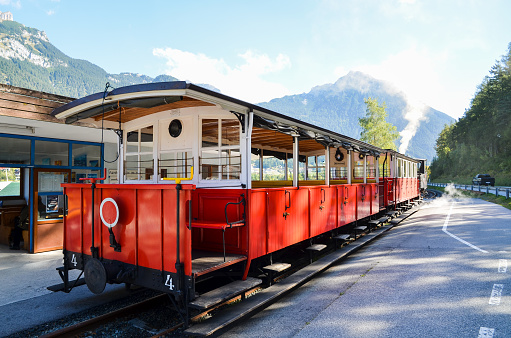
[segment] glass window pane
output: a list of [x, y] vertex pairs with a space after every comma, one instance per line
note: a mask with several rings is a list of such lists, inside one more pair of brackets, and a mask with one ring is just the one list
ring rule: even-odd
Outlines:
[[72, 158], [73, 166], [78, 166], [99, 167], [101, 164], [101, 147], [96, 145], [78, 144], [72, 144]]
[[4, 137], [0, 137], [0, 163], [30, 164], [30, 145], [31, 141], [27, 139], [23, 139]]
[[141, 132], [140, 152], [152, 152], [153, 150], [153, 126], [148, 126], [150, 127], [143, 128], [142, 127]]
[[200, 161], [200, 174], [202, 179], [215, 180], [219, 179], [219, 166], [220, 162], [219, 155], [219, 151], [214, 149], [210, 150], [203, 150], [201, 154]]
[[62, 183], [67, 183], [67, 179], [68, 175], [67, 173], [55, 172], [39, 172], [38, 177], [38, 193], [59, 192], [63, 192], [63, 188], [61, 186]]
[[221, 157], [222, 173], [222, 179], [239, 179], [241, 170], [241, 155], [238, 149], [231, 149], [222, 151]]
[[193, 157], [191, 152], [168, 152], [160, 154], [159, 165], [159, 172], [161, 178], [187, 178], [191, 177], [191, 168], [193, 165]]
[[153, 179], [154, 169], [154, 164], [153, 155], [152, 153], [150, 154], [141, 154], [140, 157], [140, 166], [141, 180], [151, 180]]
[[260, 179], [260, 156], [252, 153], [251, 156], [251, 180], [254, 181], [259, 181]]
[[125, 175], [126, 180], [139, 180], [138, 176], [139, 170], [138, 166], [139, 164], [138, 159], [138, 155], [127, 155], [126, 158], [124, 167]]
[[21, 168], [0, 168], [0, 197], [13, 196], [21, 196]]
[[63, 218], [64, 204], [64, 196], [61, 194], [44, 194], [38, 196], [38, 209], [37, 207], [38, 215], [38, 220], [61, 219]]
[[218, 120], [216, 119], [203, 119], [202, 122], [202, 147], [218, 147]]
[[[69, 144], [67, 143], [49, 141], [45, 141], [35, 140], [35, 165], [54, 165], [69, 166], [68, 162]], [[82, 165], [86, 166], [85, 161]]]
[[222, 146], [233, 145], [239, 145], [240, 141], [240, 122], [236, 119], [222, 119]]
[[[71, 178], [71, 182], [74, 183], [83, 183], [83, 181], [80, 181], [80, 178], [96, 178], [101, 177], [100, 174], [100, 170], [77, 169], [72, 171]], [[85, 181], [86, 183], [90, 183], [90, 181]]]
[[127, 153], [129, 153], [138, 152], [138, 148], [139, 134], [138, 130], [134, 131], [131, 131], [127, 133]]

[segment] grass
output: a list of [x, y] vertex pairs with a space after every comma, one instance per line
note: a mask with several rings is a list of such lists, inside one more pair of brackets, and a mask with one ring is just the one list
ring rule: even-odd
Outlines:
[[[503, 196], [497, 196], [493, 194], [487, 194], [483, 191], [479, 192], [480, 191], [470, 191], [460, 190], [458, 189], [459, 193], [460, 192], [464, 195], [470, 198], [477, 198], [496, 204], [500, 205], [506, 208], [511, 210], [511, 198], [507, 199]], [[428, 185], [428, 189], [429, 188], [443, 192], [445, 192], [445, 188], [441, 187], [429, 187]]]

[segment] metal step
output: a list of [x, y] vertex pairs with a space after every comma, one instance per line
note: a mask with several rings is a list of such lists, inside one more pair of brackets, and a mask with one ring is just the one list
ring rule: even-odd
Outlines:
[[201, 310], [205, 310], [215, 306], [221, 303], [239, 295], [261, 284], [263, 280], [255, 278], [249, 277], [245, 280], [238, 280], [206, 293], [197, 298], [193, 301], [189, 303], [189, 307]]

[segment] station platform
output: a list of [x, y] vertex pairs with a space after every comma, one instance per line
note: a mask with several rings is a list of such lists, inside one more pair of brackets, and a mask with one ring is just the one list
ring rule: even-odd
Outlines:
[[[108, 285], [102, 295], [92, 294], [85, 285], [75, 288], [68, 294], [61, 292], [54, 293], [46, 289], [49, 286], [62, 283], [56, 268], [62, 265], [63, 254], [61, 250], [34, 254], [30, 254], [24, 250], [10, 250], [7, 245], [0, 245], [0, 336], [6, 336], [41, 324], [49, 321], [59, 319], [71, 314], [80, 312], [92, 307], [125, 297], [129, 294], [123, 285]], [[77, 277], [73, 273], [70, 278]]]

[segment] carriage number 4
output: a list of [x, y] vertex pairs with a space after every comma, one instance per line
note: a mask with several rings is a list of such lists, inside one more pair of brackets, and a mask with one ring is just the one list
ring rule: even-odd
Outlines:
[[167, 280], [166, 278], [165, 286], [168, 286], [170, 290], [173, 290], [174, 289], [174, 285], [172, 279], [170, 275], [167, 275]]
[[75, 267], [77, 266], [77, 260], [75, 254], [72, 255], [71, 264], [72, 262]]

